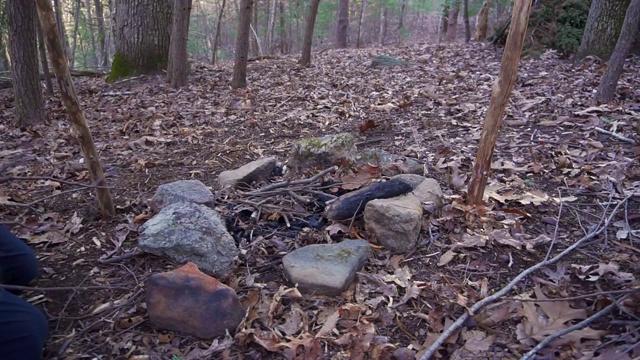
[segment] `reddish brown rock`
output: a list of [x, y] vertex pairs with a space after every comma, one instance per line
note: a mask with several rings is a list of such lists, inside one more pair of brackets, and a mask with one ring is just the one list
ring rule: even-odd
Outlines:
[[245, 312], [234, 290], [215, 279], [199, 271], [196, 265], [190, 262], [176, 270], [152, 275], [147, 282], [146, 303], [149, 316], [151, 323], [160, 328], [177, 331], [197, 336], [201, 338], [210, 338], [224, 335], [227, 328], [230, 333], [234, 331], [243, 319]]

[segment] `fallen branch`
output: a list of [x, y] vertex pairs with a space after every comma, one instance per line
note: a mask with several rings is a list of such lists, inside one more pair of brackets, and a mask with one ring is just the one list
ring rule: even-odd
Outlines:
[[110, 289], [108, 290], [117, 289], [128, 289], [130, 288], [119, 286], [88, 286], [54, 287], [35, 287], [15, 285], [4, 284], [0, 284], [0, 289], [14, 290], [27, 291], [46, 292], [57, 291], [82, 291], [97, 290], [101, 290]]
[[20, 181], [39, 180], [49, 180], [68, 185], [72, 185], [77, 186], [89, 188], [113, 188], [111, 187], [102, 187], [92, 184], [87, 184], [76, 182], [59, 179], [51, 177], [39, 176], [22, 177], [20, 176], [7, 176], [5, 177], [0, 177], [0, 184], [7, 182], [16, 180]]
[[608, 131], [598, 127], [593, 128], [598, 132], [611, 136], [617, 139], [631, 144], [635, 144], [635, 140], [630, 138], [625, 137], [621, 135]]
[[606, 218], [606, 213], [603, 214], [603, 219], [596, 229], [583, 237], [554, 257], [534, 265], [526, 269], [505, 286], [491, 295], [479, 301], [472, 306], [444, 331], [419, 359], [422, 360], [427, 360], [431, 358], [442, 344], [451, 336], [463, 327], [469, 317], [477, 315], [482, 309], [498, 300], [514, 288], [518, 283], [531, 274], [542, 268], [556, 263], [577, 248], [589, 240], [602, 233], [609, 225], [612, 221], [619, 208], [629, 200], [635, 194], [638, 189], [635, 189], [614, 207], [610, 215]]

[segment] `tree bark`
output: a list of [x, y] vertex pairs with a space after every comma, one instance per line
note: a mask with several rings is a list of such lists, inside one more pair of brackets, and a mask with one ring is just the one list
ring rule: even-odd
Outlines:
[[399, 16], [398, 31], [398, 44], [402, 43], [403, 34], [404, 28], [404, 20], [406, 8], [406, 0], [402, 0], [401, 3], [401, 7]]
[[[5, 41], [4, 36], [0, 35], [0, 71], [10, 71], [10, 62], [8, 56], [8, 47]], [[0, 8], [0, 23], [2, 24], [0, 27], [0, 33], [4, 33], [4, 30], [6, 30], [7, 21], [6, 20], [7, 16], [6, 1]]]
[[478, 15], [476, 27], [475, 31], [474, 40], [479, 42], [485, 40], [487, 36], [488, 22], [488, 15], [490, 7], [490, 0], [484, 0], [482, 7]]
[[61, 5], [60, 4], [60, 0], [53, 0], [56, 20], [57, 26], [59, 33], [62, 38], [63, 46], [64, 51], [67, 56], [69, 56], [69, 49], [70, 49], [67, 36], [66, 31], [64, 24]]
[[167, 68], [168, 55], [169, 51], [172, 14], [172, 2], [168, 0], [115, 0], [114, 9], [114, 39], [116, 53], [113, 61], [113, 65], [108, 80], [113, 81], [120, 77], [138, 74], [156, 74]]
[[101, 0], [94, 0], [95, 11], [95, 15], [97, 22], [97, 38], [100, 50], [100, 65], [103, 67], [108, 67], [109, 63], [109, 52], [106, 46], [105, 25], [103, 9], [102, 5]]
[[96, 187], [96, 193], [102, 214], [106, 219], [115, 215], [115, 208], [107, 184], [97, 151], [81, 107], [78, 101], [66, 58], [57, 30], [54, 13], [50, 0], [36, 0], [38, 14], [43, 31], [45, 35], [50, 57], [56, 77], [61, 97], [76, 132], [80, 146], [92, 180]]
[[311, 51], [313, 35], [316, 20], [319, 6], [320, 0], [312, 0], [309, 10], [305, 32], [301, 57], [299, 61], [299, 64], [305, 67], [309, 67], [311, 64]]
[[492, 87], [492, 93], [489, 107], [487, 111], [471, 181], [469, 182], [467, 201], [469, 205], [482, 205], [484, 192], [491, 169], [491, 162], [495, 147], [498, 134], [506, 106], [517, 75], [517, 69], [521, 54], [526, 33], [532, 0], [515, 0], [513, 7], [512, 19], [507, 38], [498, 76]]
[[597, 90], [596, 100], [600, 102], [609, 102], [614, 98], [618, 81], [623, 69], [625, 59], [628, 54], [633, 42], [640, 34], [639, 28], [640, 24], [640, 0], [632, 0], [626, 11], [626, 14], [617, 43], [609, 62], [608, 66]]
[[91, 54], [90, 58], [92, 67], [97, 68], [98, 66], [98, 51], [95, 39], [94, 22], [92, 11], [91, 6], [92, 8], [91, 0], [86, 0], [85, 4], [87, 11], [87, 20], [88, 24], [87, 25], [89, 32], [89, 38], [91, 49]]
[[36, 26], [36, 7], [34, 1], [10, 0], [7, 4], [9, 50], [11, 59], [12, 78], [14, 85], [14, 93], [15, 97], [14, 104], [18, 126], [24, 126], [44, 122], [45, 116], [41, 84], [39, 77]]
[[386, 38], [387, 30], [387, 20], [388, 8], [384, 3], [385, 0], [381, 0], [380, 2], [381, 6], [380, 15], [380, 24], [378, 36], [378, 41], [381, 46], [384, 46]]
[[173, 8], [172, 33], [171, 32], [170, 48], [167, 71], [167, 80], [173, 88], [178, 88], [186, 85], [188, 77], [189, 67], [187, 48], [190, 18], [192, 6], [192, 0], [175, 0]]
[[46, 46], [44, 41], [44, 37], [41, 29], [40, 22], [36, 20], [36, 28], [38, 44], [38, 48], [40, 59], [41, 66], [48, 95], [52, 96], [54, 95], [53, 84], [52, 82], [48, 64], [46, 50]]
[[580, 61], [590, 55], [594, 55], [606, 61], [611, 55], [615, 46], [613, 39], [618, 39], [624, 20], [629, 0], [592, 0], [588, 18], [584, 31], [581, 44], [576, 54], [576, 61]]
[[222, 0], [222, 4], [218, 15], [215, 34], [213, 47], [212, 64], [216, 64], [217, 50], [219, 46], [222, 21], [223, 14], [226, 3], [226, 0]]
[[361, 32], [364, 15], [364, 12], [367, 0], [361, 0], [360, 12], [359, 14], [358, 27], [356, 44], [356, 48], [360, 48], [361, 44]]
[[267, 28], [267, 33], [266, 50], [268, 54], [273, 54], [275, 47], [274, 48], [275, 40], [275, 26], [277, 6], [277, 0], [270, 0], [269, 14]]
[[287, 36], [287, 29], [285, 19], [285, 8], [283, 0], [279, 0], [279, 17], [280, 27], [279, 31], [280, 37], [279, 35], [280, 50], [281, 54], [289, 54], [289, 44], [288, 42], [289, 36]]
[[465, 42], [469, 43], [471, 36], [470, 25], [469, 21], [468, 0], [463, 0], [463, 18], [465, 30]]
[[80, 0], [74, 0], [74, 10], [73, 14], [74, 22], [74, 26], [72, 40], [72, 47], [70, 57], [70, 66], [72, 69], [75, 65], [75, 58], [77, 46], [78, 38], [79, 23], [80, 13]]
[[440, 22], [440, 26], [439, 33], [438, 42], [440, 42], [444, 40], [448, 31], [448, 23], [449, 23], [448, 19], [450, 8], [449, 4], [446, 1], [443, 5], [443, 7]]
[[452, 6], [450, 12], [448, 21], [449, 21], [448, 25], [447, 40], [450, 41], [455, 41], [457, 33], [458, 18], [459, 14], [460, 6], [460, 0], [453, 0]]
[[336, 37], [336, 48], [347, 48], [348, 36], [349, 14], [349, 0], [338, 0], [337, 20]]
[[246, 71], [248, 60], [248, 58], [252, 10], [254, 0], [241, 0], [240, 13], [240, 18], [238, 24], [238, 29], [236, 37], [236, 44], [234, 70], [231, 84], [233, 88], [243, 88], [247, 86], [246, 75]]

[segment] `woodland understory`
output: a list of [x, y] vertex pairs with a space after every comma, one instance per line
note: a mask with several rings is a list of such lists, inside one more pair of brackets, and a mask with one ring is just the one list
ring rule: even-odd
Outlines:
[[[118, 212], [109, 222], [101, 219], [79, 147], [58, 97], [45, 97], [49, 123], [16, 130], [13, 124], [12, 89], [0, 90], [0, 219], [34, 247], [42, 266], [41, 276], [26, 297], [45, 311], [51, 323], [45, 359], [272, 359], [287, 358], [312, 359], [414, 359], [468, 309], [510, 282], [528, 268], [553, 257], [585, 237], [589, 237], [559, 261], [521, 279], [507, 295], [485, 308], [441, 346], [436, 358], [519, 359], [544, 339], [585, 320], [587, 325], [551, 342], [538, 353], [548, 359], [631, 359], [640, 357], [640, 297], [637, 279], [640, 275], [640, 148], [637, 144], [640, 133], [640, 59], [629, 59], [618, 85], [618, 101], [603, 105], [593, 103], [593, 95], [606, 66], [593, 58], [576, 65], [548, 51], [538, 59], [522, 59], [496, 148], [484, 209], [467, 208], [464, 198], [502, 50], [489, 45], [452, 43], [363, 49], [330, 50], [315, 54], [312, 68], [299, 67], [295, 56], [283, 56], [248, 63], [248, 88], [231, 90], [232, 63], [193, 64], [188, 86], [174, 91], [161, 76], [141, 76], [106, 84], [103, 78], [75, 78], [75, 85], [96, 143]], [[221, 204], [219, 210], [233, 227], [230, 231], [248, 239], [231, 278], [226, 280], [250, 310], [243, 325], [227, 339], [203, 340], [156, 329], [147, 322], [144, 301], [145, 280], [152, 274], [176, 268], [180, 264], [146, 254], [108, 261], [136, 247], [138, 226], [151, 216], [147, 202], [159, 185], [181, 179], [198, 179], [212, 187], [219, 172], [271, 154], [285, 160], [292, 143], [302, 138], [344, 132], [356, 135], [361, 148], [376, 147], [424, 161], [427, 175], [438, 179], [447, 197], [443, 208], [426, 218], [420, 247], [410, 254], [394, 255], [378, 246], [353, 287], [337, 298], [298, 294], [283, 276], [280, 259], [289, 251], [309, 244], [340, 240], [334, 233], [306, 228], [288, 228], [286, 223], [265, 218], [253, 223]], [[382, 69], [368, 67], [372, 55], [385, 54], [407, 61], [408, 65]], [[356, 218], [347, 237], [368, 237]]]

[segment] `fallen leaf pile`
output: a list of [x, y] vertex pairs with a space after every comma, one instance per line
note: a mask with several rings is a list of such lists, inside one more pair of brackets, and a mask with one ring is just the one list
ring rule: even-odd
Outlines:
[[[312, 68], [299, 68], [293, 55], [249, 63], [247, 89], [230, 90], [232, 63], [194, 64], [188, 87], [172, 90], [160, 76], [141, 76], [106, 85], [103, 79], [74, 78], [119, 214], [113, 221], [101, 221], [81, 152], [59, 98], [47, 98], [48, 124], [19, 129], [12, 125], [12, 91], [0, 91], [0, 218], [35, 249], [43, 268], [37, 287], [102, 286], [101, 290], [27, 293], [28, 299], [45, 310], [51, 322], [47, 358], [72, 359], [80, 356], [136, 359], [269, 358], [273, 355], [290, 359], [415, 359], [467, 309], [496, 291], [528, 267], [544, 260], [550, 247], [553, 256], [593, 230], [616, 203], [640, 187], [640, 124], [640, 63], [637, 58], [628, 61], [619, 83], [618, 103], [598, 105], [591, 100], [606, 64], [594, 61], [579, 67], [549, 51], [537, 59], [523, 59], [496, 146], [484, 207], [468, 207], [464, 200], [493, 84], [500, 64], [501, 51], [482, 44], [415, 45], [386, 48], [335, 50], [314, 54]], [[212, 187], [219, 172], [271, 154], [285, 160], [292, 143], [304, 137], [350, 132], [364, 145], [419, 159], [426, 164], [427, 175], [441, 181], [447, 200], [442, 210], [425, 217], [420, 247], [410, 254], [394, 255], [379, 246], [351, 289], [335, 298], [300, 294], [282, 275], [281, 256], [304, 245], [367, 236], [361, 223], [331, 224], [323, 229], [289, 228], [275, 212], [253, 222], [237, 214], [225, 213], [236, 238], [242, 238], [239, 266], [226, 283], [235, 289], [248, 309], [247, 318], [234, 335], [207, 341], [155, 329], [145, 320], [144, 283], [149, 275], [176, 267], [167, 260], [135, 253], [138, 226], [151, 216], [147, 202], [159, 184], [193, 177]], [[614, 218], [611, 227], [582, 250], [524, 280], [505, 298], [481, 311], [467, 326], [447, 339], [436, 356], [440, 358], [518, 358], [547, 337], [588, 318], [613, 302], [615, 291], [638, 289], [640, 224], [637, 195]], [[628, 359], [640, 356], [638, 322], [637, 294], [630, 293], [619, 305], [624, 309], [552, 341], [541, 354], [574, 359]], [[359, 188], [381, 175], [374, 163], [342, 177], [342, 193]], [[371, 57], [382, 53], [403, 60], [403, 65], [387, 68], [371, 68]], [[100, 261], [125, 254], [121, 261]]]

